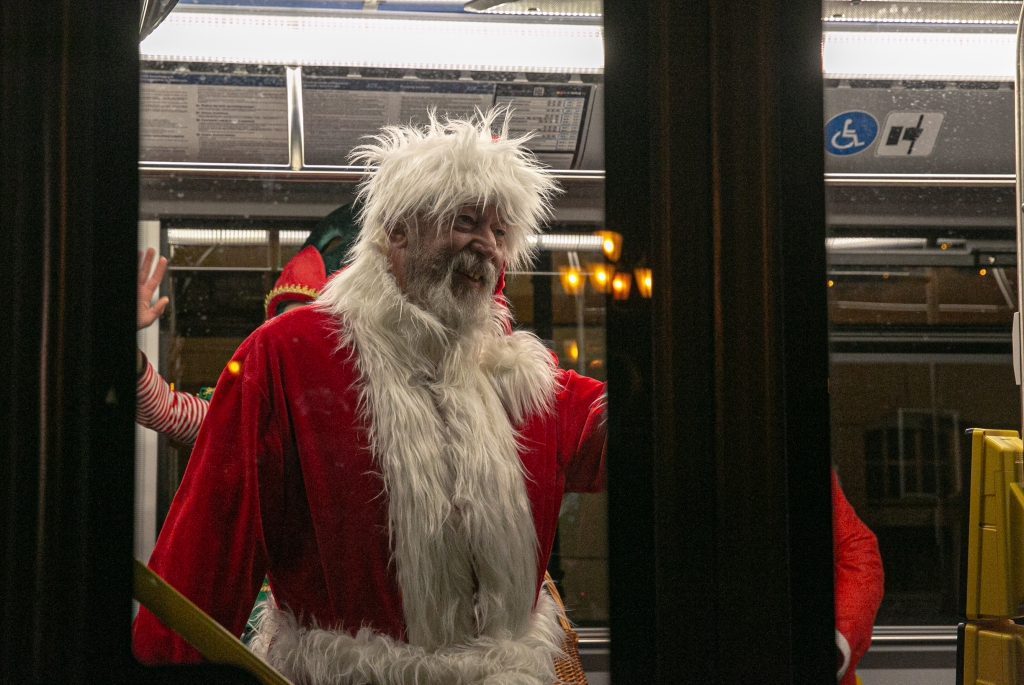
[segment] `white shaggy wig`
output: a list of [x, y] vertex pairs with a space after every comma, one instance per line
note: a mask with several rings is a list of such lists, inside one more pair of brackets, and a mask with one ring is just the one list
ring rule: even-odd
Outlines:
[[[386, 126], [371, 142], [355, 148], [350, 156], [352, 162], [378, 168], [361, 185], [357, 195], [361, 232], [353, 251], [354, 256], [372, 245], [386, 250], [388, 234], [398, 223], [420, 217], [443, 224], [453, 220], [457, 210], [466, 205], [496, 205], [507, 229], [508, 269], [524, 268], [535, 253], [527, 238], [540, 233], [542, 224], [552, 216], [551, 199], [560, 189], [533, 154], [523, 146], [532, 135], [513, 138], [508, 135], [510, 110], [498, 106], [485, 113], [479, 110], [469, 119], [438, 119], [434, 111], [429, 112], [429, 123], [424, 126]], [[493, 134], [494, 125], [500, 121], [500, 134]]]

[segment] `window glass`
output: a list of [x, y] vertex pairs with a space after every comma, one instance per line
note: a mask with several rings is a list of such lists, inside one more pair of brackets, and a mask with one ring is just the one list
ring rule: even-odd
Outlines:
[[[556, 199], [553, 219], [537, 245], [537, 261], [525, 271], [506, 273], [506, 293], [518, 329], [534, 331], [558, 357], [560, 367], [605, 380], [605, 306], [616, 271], [597, 232], [603, 230], [603, 81], [599, 17], [555, 18], [470, 17], [457, 2], [457, 12], [366, 12], [302, 7], [284, 1], [239, 9], [227, 3], [183, 3], [141, 44], [140, 249], [154, 248], [169, 264], [157, 294], [170, 299], [158, 323], [139, 332], [139, 348], [174, 391], [207, 396], [240, 343], [266, 320], [266, 296], [323, 219], [352, 200], [365, 169], [348, 166], [351, 149], [385, 125], [425, 121], [428, 110], [460, 116], [501, 104], [514, 107], [513, 135], [536, 132], [528, 147], [559, 179], [564, 193]], [[582, 626], [606, 626], [608, 615], [604, 494], [566, 495], [549, 570], [559, 585], [573, 621]], [[147, 559], [191, 456], [190, 441], [137, 429], [136, 557]], [[479, 39], [475, 25], [490, 27], [489, 49], [473, 51], [478, 63], [456, 68], [414, 68], [440, 46]], [[342, 36], [351, 18], [360, 31], [406, 31], [406, 39], [371, 41], [376, 52], [344, 52], [353, 41]], [[523, 35], [535, 42], [527, 53], [516, 47]], [[630, 297], [642, 297], [638, 289], [620, 285]], [[234, 41], [235, 29], [248, 31], [244, 41]], [[513, 32], [502, 28], [503, 22], [521, 23]], [[208, 31], [222, 31], [217, 40], [208, 40]], [[429, 39], [439, 29], [446, 38]]]
[[[1019, 429], [1020, 402], [1011, 361], [1011, 324], [1017, 301], [1014, 182], [1013, 77], [1012, 44], [1016, 17], [1003, 16], [997, 3], [973, 3], [942, 19], [916, 25], [894, 15], [891, 21], [858, 15], [859, 7], [825, 3], [837, 12], [824, 19], [825, 137], [832, 459], [846, 497], [878, 539], [885, 571], [885, 592], [876, 625], [955, 625], [960, 619], [959, 595], [964, 474], [970, 454], [969, 428]], [[993, 57], [978, 61], [981, 52], [998, 49], [1009, 41], [1009, 63]]]

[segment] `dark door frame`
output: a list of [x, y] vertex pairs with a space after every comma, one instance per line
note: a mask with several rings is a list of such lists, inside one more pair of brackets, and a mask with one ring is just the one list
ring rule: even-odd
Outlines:
[[835, 683], [830, 482], [823, 143], [820, 1], [605, 0], [607, 227], [625, 235], [622, 268], [653, 267], [654, 298], [611, 303], [608, 320], [609, 392], [609, 520], [612, 680], [616, 683]]

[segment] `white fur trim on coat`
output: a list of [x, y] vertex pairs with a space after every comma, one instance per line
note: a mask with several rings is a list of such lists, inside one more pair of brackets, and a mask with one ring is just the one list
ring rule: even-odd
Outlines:
[[475, 638], [462, 645], [430, 650], [400, 642], [364, 627], [353, 636], [349, 633], [299, 625], [292, 613], [275, 609], [266, 609], [257, 627], [257, 637], [249, 647], [297, 685], [550, 685], [555, 678], [554, 660], [563, 655], [561, 648], [564, 634], [557, 620], [553, 601], [542, 591], [528, 630], [521, 637], [507, 634]]
[[[466, 205], [496, 205], [505, 221], [509, 269], [518, 269], [526, 266], [533, 253], [529, 240], [551, 216], [551, 199], [559, 190], [556, 182], [524, 145], [531, 135], [515, 138], [508, 136], [510, 110], [499, 107], [466, 120], [452, 119], [439, 120], [432, 111], [426, 126], [386, 126], [370, 143], [357, 147], [350, 156], [352, 163], [375, 166], [377, 170], [362, 183], [357, 196], [361, 229], [357, 244], [370, 243], [382, 249], [386, 246], [388, 233], [399, 223], [420, 214], [432, 220], [451, 220], [459, 208]], [[492, 130], [496, 125], [501, 129], [496, 136]]]
[[[388, 499], [389, 523], [409, 645], [426, 653], [455, 654], [472, 647], [494, 652], [479, 658], [498, 663], [517, 640], [527, 640], [534, 620], [537, 580], [537, 539], [518, 450], [516, 425], [531, 414], [549, 410], [554, 400], [556, 370], [552, 359], [535, 336], [527, 333], [505, 334], [508, 312], [494, 304], [491, 320], [481, 331], [458, 334], [402, 296], [379, 250], [357, 245], [355, 262], [328, 283], [316, 305], [330, 312], [339, 321], [339, 346], [352, 350], [359, 377], [360, 408], [369, 426], [369, 445], [381, 470]], [[535, 682], [531, 680], [494, 680], [498, 683]], [[547, 669], [530, 677], [548, 678]]]
[[506, 411], [515, 425], [520, 425], [527, 416], [550, 412], [554, 396], [554, 377], [555, 361], [551, 353], [535, 335], [521, 331], [494, 338], [482, 351], [480, 361], [481, 369], [488, 376]]

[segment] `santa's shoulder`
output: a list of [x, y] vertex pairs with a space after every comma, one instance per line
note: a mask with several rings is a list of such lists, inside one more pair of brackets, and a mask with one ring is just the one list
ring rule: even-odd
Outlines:
[[345, 356], [346, 347], [342, 341], [340, 323], [329, 312], [317, 307], [306, 305], [283, 313], [267, 321], [252, 333], [239, 349], [251, 355], [310, 362], [314, 360], [323, 361], [328, 357]]
[[298, 336], [302, 338], [317, 336], [333, 335], [338, 327], [338, 322], [330, 313], [319, 307], [305, 305], [285, 312], [270, 319], [257, 329], [257, 333], [268, 339], [274, 338], [279, 339]]

